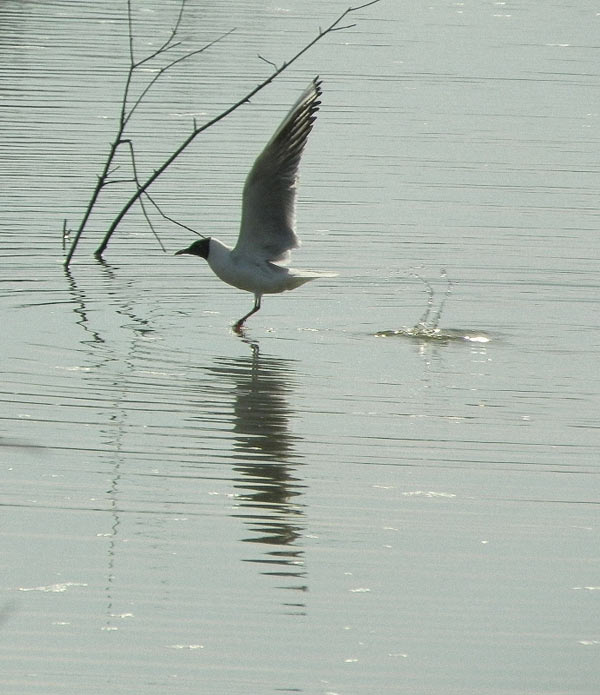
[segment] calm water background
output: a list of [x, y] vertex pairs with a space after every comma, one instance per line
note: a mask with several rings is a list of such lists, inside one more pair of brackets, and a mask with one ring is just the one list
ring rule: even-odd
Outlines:
[[[231, 243], [235, 239], [241, 186], [252, 161], [298, 94], [315, 73], [324, 79], [323, 107], [303, 160], [298, 222], [305, 247], [294, 256], [296, 266], [335, 271], [341, 276], [266, 299], [241, 340], [229, 326], [251, 307], [251, 296], [220, 284], [200, 261], [173, 256], [193, 235], [154, 218], [169, 253], [163, 255], [138, 211], [128, 215], [100, 265], [90, 257], [129, 186], [112, 187], [101, 203], [68, 275], [62, 270], [61, 220], [77, 225], [113, 136], [127, 60], [125, 2], [5, 0], [0, 6], [1, 300], [2, 312], [0, 683], [4, 695], [83, 693], [340, 693], [593, 695], [600, 684], [599, 419], [598, 247], [600, 164], [600, 17], [597, 3], [586, 0], [404, 3], [386, 0], [353, 18], [357, 28], [328, 37], [267, 90], [197, 141], [152, 191], [168, 215]], [[132, 124], [140, 170], [148, 176], [197, 121], [216, 115], [269, 73], [257, 54], [280, 64], [346, 7], [347, 2], [190, 2], [181, 34], [193, 48], [236, 26], [234, 34], [159, 83]], [[438, 303], [444, 295], [443, 268], [454, 283], [439, 325], [485, 331], [493, 338], [486, 344], [375, 338], [374, 333], [414, 325], [427, 307], [427, 292], [414, 271], [431, 281]], [[178, 4], [135, 0], [136, 49], [141, 57], [166, 38]]]

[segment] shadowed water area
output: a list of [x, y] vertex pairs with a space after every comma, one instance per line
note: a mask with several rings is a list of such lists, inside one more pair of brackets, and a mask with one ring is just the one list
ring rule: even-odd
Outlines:
[[[196, 237], [150, 210], [163, 253], [138, 206], [124, 219], [100, 264], [92, 254], [132, 187], [130, 157], [121, 151], [115, 178], [101, 198], [68, 272], [64, 271], [63, 221], [76, 230], [114, 135], [129, 58], [126, 2], [6, 0], [0, 6], [1, 310], [0, 467], [1, 474], [0, 689], [3, 695], [104, 693], [245, 695], [249, 693], [464, 695], [596, 695], [600, 678], [599, 446], [598, 217], [600, 107], [597, 4], [590, 1], [379, 3], [351, 17], [357, 26], [328, 36], [265, 90], [196, 141], [151, 190], [164, 213], [183, 224], [234, 245], [243, 183], [253, 161], [297, 97], [316, 74], [323, 79], [322, 104], [301, 164], [297, 228], [303, 244], [292, 265], [339, 273], [284, 294], [267, 296], [241, 336], [231, 332], [232, 323], [252, 307], [252, 296], [219, 282], [201, 259], [173, 256]], [[204, 45], [235, 27], [233, 34], [166, 74], [149, 93], [130, 124], [139, 176], [146, 179], [198, 123], [216, 116], [270, 74], [268, 60], [280, 65], [348, 6], [343, 2], [187, 2], [178, 50]], [[178, 4], [132, 0], [136, 56], [150, 53], [168, 37]]]

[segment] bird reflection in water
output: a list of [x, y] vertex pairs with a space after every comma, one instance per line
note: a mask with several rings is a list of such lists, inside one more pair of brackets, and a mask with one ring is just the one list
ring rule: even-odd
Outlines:
[[[233, 423], [235, 471], [238, 475], [235, 480], [237, 511], [233, 515], [244, 520], [254, 534], [242, 540], [246, 542], [266, 544], [273, 546], [264, 556], [247, 560], [251, 562], [263, 563], [272, 567], [263, 574], [304, 580], [305, 574], [303, 559], [304, 552], [297, 542], [304, 532], [304, 509], [299, 499], [303, 486], [295, 472], [303, 457], [296, 451], [297, 437], [290, 430], [290, 419], [294, 416], [288, 402], [293, 376], [291, 361], [261, 356], [258, 343], [245, 339], [251, 350], [251, 355], [232, 359], [222, 358], [208, 370], [222, 381], [228, 381], [234, 385]], [[303, 583], [284, 587], [302, 590], [306, 588]]]

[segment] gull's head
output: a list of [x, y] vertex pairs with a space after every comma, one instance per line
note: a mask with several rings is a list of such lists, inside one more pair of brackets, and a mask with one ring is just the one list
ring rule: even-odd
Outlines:
[[209, 254], [210, 238], [208, 237], [196, 241], [186, 248], [176, 252], [175, 255], [181, 255], [186, 254], [198, 256], [207, 259]]

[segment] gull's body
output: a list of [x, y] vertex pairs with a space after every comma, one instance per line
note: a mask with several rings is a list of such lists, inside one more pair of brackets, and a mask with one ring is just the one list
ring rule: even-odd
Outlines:
[[333, 274], [299, 270], [287, 267], [293, 249], [301, 245], [295, 231], [295, 215], [297, 182], [299, 162], [319, 106], [320, 82], [316, 77], [292, 108], [253, 165], [244, 185], [241, 226], [236, 246], [231, 248], [215, 238], [204, 238], [176, 253], [196, 255], [205, 259], [215, 274], [226, 283], [254, 294], [254, 308], [233, 326], [238, 331], [247, 318], [260, 309], [262, 295], [282, 292], [294, 289], [315, 278], [329, 276]]

